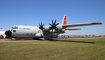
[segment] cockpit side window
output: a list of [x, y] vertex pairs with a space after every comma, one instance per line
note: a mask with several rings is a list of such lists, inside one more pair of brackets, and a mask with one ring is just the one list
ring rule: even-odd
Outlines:
[[16, 30], [13, 30], [13, 32], [16, 32]]

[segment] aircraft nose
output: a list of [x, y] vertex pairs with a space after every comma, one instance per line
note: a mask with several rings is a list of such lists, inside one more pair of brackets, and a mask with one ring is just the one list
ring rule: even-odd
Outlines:
[[6, 35], [10, 37], [12, 34], [13, 33], [9, 30], [8, 29], [5, 33], [5, 35]]

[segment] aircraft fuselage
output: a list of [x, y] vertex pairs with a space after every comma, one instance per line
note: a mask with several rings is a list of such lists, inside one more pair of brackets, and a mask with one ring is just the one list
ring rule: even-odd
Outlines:
[[[63, 33], [65, 33], [61, 30], [60, 32], [56, 33], [53, 33], [52, 35], [51, 30], [50, 32], [49, 29], [44, 31], [44, 32], [40, 29], [38, 28], [40, 27], [34, 26], [26, 26], [22, 25], [24, 26], [21, 25], [19, 26], [13, 26], [10, 30], [10, 31], [5, 32], [6, 35], [17, 38], [40, 38], [44, 36], [43, 33], [46, 34], [44, 35], [50, 34], [47, 36], [54, 37], [58, 36], [58, 34]], [[49, 32], [48, 34], [48, 30]]]
[[[35, 26], [15, 26], [10, 29], [11, 31], [10, 30], [11, 34], [8, 34], [14, 37], [16, 37], [19, 38], [17, 37], [23, 38], [27, 38], [25, 37], [29, 38], [30, 36], [30, 38], [35, 37], [42, 37], [43, 35], [43, 34], [42, 30]], [[8, 32], [7, 31], [7, 33], [8, 33]]]

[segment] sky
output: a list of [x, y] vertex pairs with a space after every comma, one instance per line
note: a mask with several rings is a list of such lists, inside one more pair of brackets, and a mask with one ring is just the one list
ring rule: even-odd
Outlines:
[[70, 24], [82, 23], [93, 22], [102, 22], [102, 25], [88, 26], [77, 27], [77, 28], [81, 28], [81, 30], [70, 31], [66, 31], [65, 35], [66, 34], [73, 35], [84, 35], [89, 34], [93, 35], [91, 34], [100, 35], [105, 35], [105, 0], [0, 0], [0, 28], [1, 26], [2, 30], [6, 30], [11, 28], [12, 26], [17, 25], [27, 25], [38, 26], [39, 23], [42, 22], [47, 26], [49, 26], [49, 22], [50, 24], [52, 19], [54, 20], [57, 19], [57, 22], [61, 23], [64, 15], [65, 13], [67, 16], [69, 25]]

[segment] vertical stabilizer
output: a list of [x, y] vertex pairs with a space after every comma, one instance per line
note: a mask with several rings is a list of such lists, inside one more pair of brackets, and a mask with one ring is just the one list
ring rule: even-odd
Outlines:
[[67, 17], [65, 14], [62, 21], [62, 25], [64, 25], [68, 24]]

